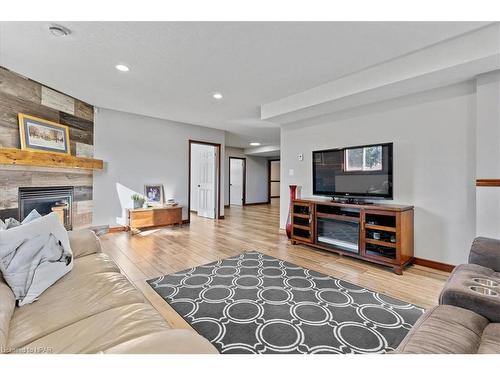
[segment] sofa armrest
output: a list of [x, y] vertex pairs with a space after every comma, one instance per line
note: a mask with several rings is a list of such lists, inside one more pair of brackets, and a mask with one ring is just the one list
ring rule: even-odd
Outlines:
[[217, 349], [206, 339], [194, 331], [186, 329], [170, 329], [164, 331], [153, 333], [130, 340], [108, 349], [103, 352], [109, 354], [218, 354]]
[[492, 269], [498, 273], [500, 270], [500, 240], [482, 237], [477, 237], [473, 242], [471, 248], [468, 262], [471, 264], [475, 264], [480, 265], [484, 267]]
[[487, 319], [478, 314], [469, 310], [458, 307], [446, 305], [439, 305], [425, 312], [418, 320], [410, 331], [396, 349], [395, 354], [476, 354], [480, 345], [483, 332], [490, 322]]
[[96, 235], [92, 230], [85, 229], [81, 230], [69, 231], [68, 234], [71, 248], [75, 259], [88, 255], [101, 252], [101, 247], [99, 239]]

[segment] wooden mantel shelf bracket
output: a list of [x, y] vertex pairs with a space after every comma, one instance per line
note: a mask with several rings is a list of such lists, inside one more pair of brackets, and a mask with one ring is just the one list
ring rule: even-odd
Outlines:
[[104, 164], [102, 160], [78, 157], [70, 155], [50, 152], [42, 152], [30, 151], [12, 148], [0, 148], [0, 165], [19, 165], [44, 167], [65, 168], [85, 169], [96, 170], [102, 170]]

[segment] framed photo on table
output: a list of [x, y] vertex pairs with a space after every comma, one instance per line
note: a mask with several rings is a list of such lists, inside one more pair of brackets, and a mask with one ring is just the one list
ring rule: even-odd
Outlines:
[[33, 116], [21, 113], [18, 114], [21, 149], [25, 150], [36, 151], [54, 152], [59, 153], [70, 154], [69, 128], [67, 126]]
[[163, 185], [161, 184], [148, 184], [150, 185], [145, 185], [144, 192], [144, 196], [145, 194], [147, 204], [153, 206], [163, 206], [164, 204]]

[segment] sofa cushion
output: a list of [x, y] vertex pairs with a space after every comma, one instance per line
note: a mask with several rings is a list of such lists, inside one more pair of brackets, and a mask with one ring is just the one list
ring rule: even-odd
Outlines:
[[6, 346], [10, 323], [15, 306], [15, 297], [10, 288], [3, 279], [0, 274], [0, 354], [6, 350]]
[[120, 269], [116, 264], [111, 258], [111, 257], [104, 253], [97, 253], [78, 258], [74, 260], [74, 266], [73, 271], [66, 275], [64, 281], [73, 278], [77, 278], [82, 279], [87, 276], [91, 274], [107, 272], [113, 272], [120, 273]]
[[218, 354], [217, 349], [206, 339], [198, 334], [194, 330], [188, 329], [171, 329], [166, 331], [163, 331], [140, 337], [134, 339], [123, 343], [108, 349], [103, 353], [112, 354]]
[[79, 258], [88, 255], [96, 253], [101, 252], [101, 247], [99, 239], [93, 231], [86, 229], [82, 230], [77, 230], [68, 232], [69, 239], [70, 243], [73, 253], [74, 259]]
[[484, 295], [471, 290], [471, 286], [482, 287], [472, 279], [477, 278], [484, 278], [492, 280], [496, 282], [500, 285], [500, 273], [496, 272], [491, 269], [475, 264], [463, 264], [456, 267], [450, 276], [439, 298], [439, 303], [445, 305], [451, 305], [471, 310], [485, 317], [495, 323], [500, 323], [500, 301], [498, 288], [491, 289], [498, 295]]
[[36, 303], [17, 308], [14, 312], [10, 327], [8, 339], [8, 346], [14, 349], [24, 346], [42, 337], [66, 326], [88, 317], [110, 309], [116, 307], [144, 301], [143, 295], [135, 289], [125, 277], [119, 273], [115, 272], [87, 273], [72, 273], [60, 280], [45, 292]]
[[[74, 260], [74, 266], [72, 271], [63, 277], [64, 280], [73, 278], [77, 278], [83, 282], [91, 274], [106, 272], [119, 272], [119, 269], [109, 256], [103, 253], [98, 253], [82, 257]], [[0, 347], [4, 351], [9, 349], [6, 347], [8, 330], [15, 306], [15, 297], [10, 288], [0, 275]]]
[[470, 250], [468, 262], [472, 264], [482, 265], [483, 266], [500, 272], [500, 240], [496, 239], [481, 237], [477, 237], [473, 242]]
[[500, 354], [500, 323], [490, 323], [485, 329], [482, 334], [481, 343], [479, 348], [478, 353], [483, 354]]
[[481, 343], [483, 332], [489, 323], [487, 319], [471, 311], [459, 307], [444, 305], [439, 305], [422, 315], [405, 338], [400, 344], [397, 349], [396, 353], [429, 354], [470, 354], [477, 353]]
[[97, 353], [130, 340], [170, 328], [166, 322], [150, 305], [143, 303], [136, 303], [110, 309], [84, 319], [64, 327], [30, 343], [25, 347], [16, 350], [21, 353], [30, 353], [43, 348], [44, 352], [55, 353]]

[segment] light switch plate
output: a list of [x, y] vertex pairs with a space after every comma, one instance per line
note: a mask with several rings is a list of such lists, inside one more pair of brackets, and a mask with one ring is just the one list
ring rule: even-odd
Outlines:
[[289, 176], [294, 176], [294, 169], [289, 169]]
[[299, 161], [303, 161], [304, 157], [305, 156], [301, 153], [302, 154], [298, 154], [298, 159]]

